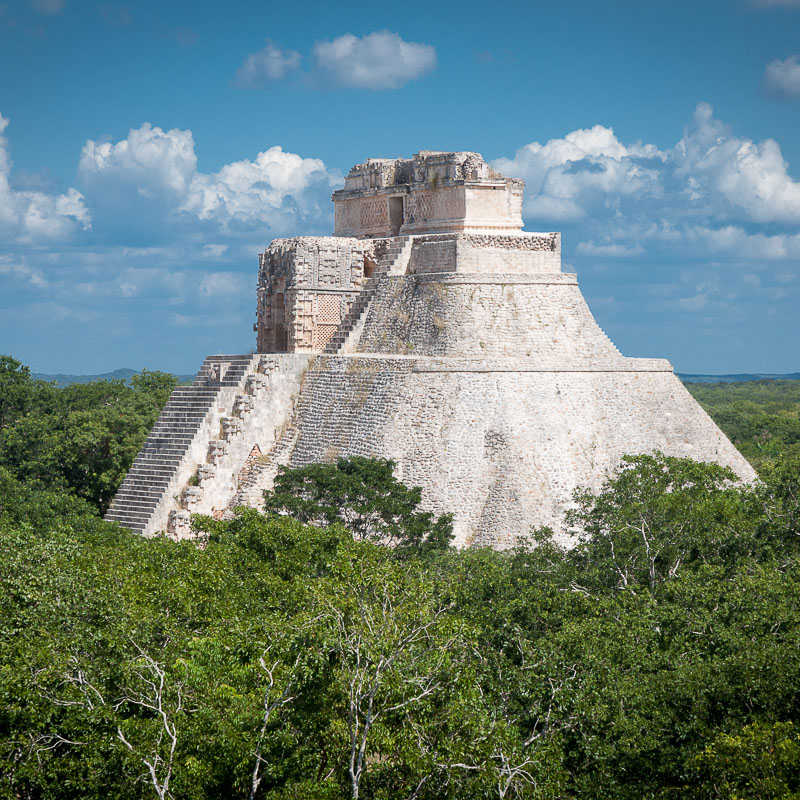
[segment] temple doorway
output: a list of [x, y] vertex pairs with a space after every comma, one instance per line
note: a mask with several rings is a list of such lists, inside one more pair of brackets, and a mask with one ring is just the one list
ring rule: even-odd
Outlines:
[[399, 234], [400, 228], [403, 223], [403, 196], [391, 197], [388, 200], [389, 224], [391, 231], [391, 235], [395, 236]]

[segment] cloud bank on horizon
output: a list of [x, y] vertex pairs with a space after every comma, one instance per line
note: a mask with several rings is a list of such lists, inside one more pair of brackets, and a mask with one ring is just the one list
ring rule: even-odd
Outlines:
[[[669, 151], [641, 142], [622, 144], [611, 129], [600, 125], [575, 131], [545, 144], [532, 142], [519, 149], [513, 158], [497, 158], [492, 165], [502, 173], [526, 180], [525, 218], [558, 223], [582, 223], [583, 230], [599, 238], [590, 245], [580, 243], [583, 252], [640, 255], [645, 247], [666, 247], [697, 251], [701, 239], [718, 256], [726, 250], [732, 259], [798, 257], [800, 235], [781, 232], [766, 238], [763, 233], [748, 233], [744, 226], [753, 223], [792, 228], [800, 225], [800, 183], [790, 176], [778, 143], [770, 138], [759, 143], [734, 135], [726, 125], [714, 118], [711, 106], [700, 102], [682, 138]], [[749, 240], [758, 244], [751, 248], [741, 246]]]

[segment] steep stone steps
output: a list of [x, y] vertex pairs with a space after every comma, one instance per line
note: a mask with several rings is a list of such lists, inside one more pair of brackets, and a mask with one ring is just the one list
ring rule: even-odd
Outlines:
[[116, 521], [135, 532], [143, 533], [162, 500], [172, 481], [223, 389], [237, 387], [254, 365], [256, 357], [251, 355], [211, 356], [206, 358], [191, 385], [176, 387], [149, 434], [147, 439], [130, 468], [105, 516], [107, 520]]
[[392, 239], [390, 244], [382, 255], [378, 256], [376, 260], [377, 266], [371, 277], [366, 280], [361, 291], [347, 315], [343, 319], [336, 332], [322, 351], [326, 354], [335, 354], [341, 352], [350, 335], [358, 324], [372, 300], [380, 281], [398, 269], [401, 261], [405, 260], [403, 267], [403, 272], [407, 264], [413, 237], [407, 236], [399, 236]]

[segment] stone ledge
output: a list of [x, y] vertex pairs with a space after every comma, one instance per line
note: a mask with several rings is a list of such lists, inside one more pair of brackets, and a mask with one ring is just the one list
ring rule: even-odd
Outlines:
[[510, 363], [494, 360], [487, 362], [477, 363], [464, 359], [431, 359], [431, 363], [419, 363], [411, 370], [416, 373], [445, 372], [460, 372], [490, 373], [497, 372], [526, 373], [616, 373], [660, 372], [673, 373], [673, 368], [669, 361], [662, 359], [624, 359], [617, 361], [583, 365], [563, 365], [534, 363], [530, 364], [515, 360]]
[[476, 372], [487, 373], [494, 372], [589, 373], [674, 372], [673, 368], [669, 360], [656, 358], [621, 358], [588, 364], [566, 365], [562, 363], [546, 363], [541, 360], [514, 358], [474, 359], [458, 357], [440, 357], [388, 354], [353, 353], [327, 356], [320, 356], [320, 365], [347, 369], [349, 364], [361, 362], [368, 368], [380, 368], [382, 361], [388, 365], [401, 363], [415, 373], [440, 372]]
[[503, 273], [492, 274], [480, 273], [432, 272], [417, 272], [412, 275], [400, 276], [406, 278], [414, 278], [420, 282], [431, 282], [468, 285], [477, 284], [534, 284], [577, 285], [577, 274], [556, 272], [523, 274]]

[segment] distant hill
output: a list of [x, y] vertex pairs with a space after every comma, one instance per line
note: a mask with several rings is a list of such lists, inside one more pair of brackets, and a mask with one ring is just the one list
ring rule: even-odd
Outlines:
[[[71, 384], [80, 383], [87, 383], [100, 380], [112, 381], [113, 380], [123, 380], [128, 383], [132, 376], [137, 374], [141, 371], [128, 368], [122, 368], [107, 373], [91, 375], [82, 375], [35, 373], [30, 373], [34, 379], [50, 382], [55, 382], [58, 387], [62, 388]], [[178, 380], [182, 383], [192, 382], [194, 375], [177, 375]]]
[[684, 382], [697, 383], [721, 383], [744, 382], [760, 380], [800, 380], [800, 372], [784, 374], [736, 374], [714, 375], [676, 373], [679, 378]]

